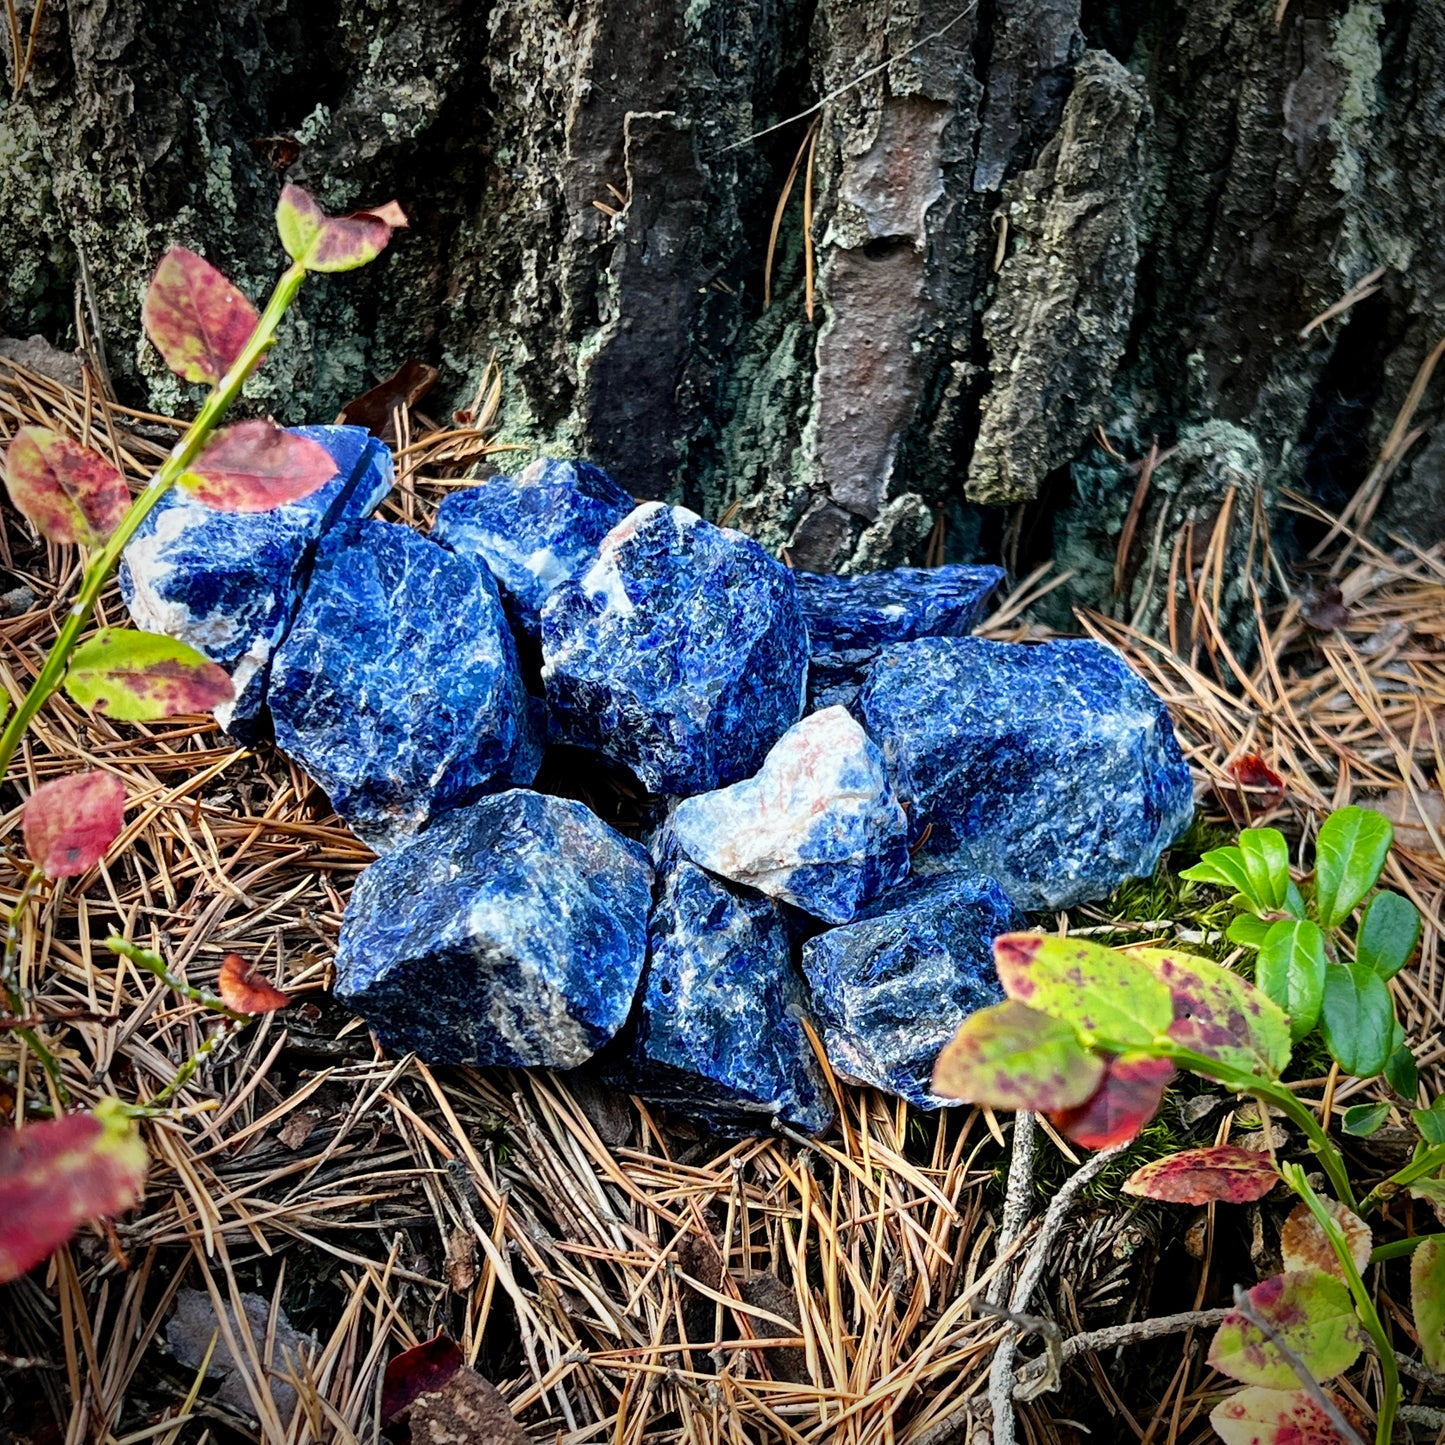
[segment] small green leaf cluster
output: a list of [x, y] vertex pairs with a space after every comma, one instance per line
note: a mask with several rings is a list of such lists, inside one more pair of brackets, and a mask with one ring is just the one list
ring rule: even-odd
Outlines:
[[[1255, 976], [1258, 986], [1289, 1015], [1291, 1039], [1296, 1045], [1318, 1028], [1333, 1059], [1345, 1073], [1366, 1079], [1382, 1073], [1395, 1091], [1412, 1103], [1418, 1091], [1418, 1067], [1397, 1017], [1387, 983], [1411, 958], [1420, 936], [1420, 914], [1408, 898], [1378, 885], [1393, 839], [1391, 823], [1379, 814], [1353, 805], [1332, 813], [1318, 831], [1313, 877], [1303, 891], [1293, 878], [1287, 842], [1277, 829], [1243, 829], [1237, 845], [1209, 850], [1182, 877], [1231, 890], [1238, 913], [1226, 931], [1230, 940], [1257, 953]], [[1353, 1133], [1367, 1132], [1371, 1119], [1377, 1128], [1387, 1110], [1365, 1105], [1346, 1123]]]

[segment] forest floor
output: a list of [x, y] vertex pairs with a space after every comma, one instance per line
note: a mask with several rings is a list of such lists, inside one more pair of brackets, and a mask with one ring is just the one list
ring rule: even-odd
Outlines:
[[[21, 979], [47, 1025], [74, 1103], [154, 1097], [202, 1040], [211, 1017], [98, 946], [110, 929], [158, 951], [192, 984], [212, 987], [223, 955], [238, 950], [296, 998], [236, 1037], [181, 1092], [176, 1116], [145, 1123], [152, 1162], [145, 1203], [106, 1233], [92, 1230], [0, 1295], [0, 1437], [35, 1443], [378, 1439], [382, 1367], [397, 1350], [447, 1331], [539, 1445], [835, 1441], [938, 1445], [985, 1438], [988, 1362], [1011, 1323], [988, 1310], [998, 1280], [1034, 1255], [1043, 1272], [1031, 1311], [1054, 1319], [1065, 1341], [1059, 1388], [1020, 1404], [1020, 1440], [1202, 1441], [1225, 1382], [1205, 1364], [1206, 1329], [1150, 1337], [1144, 1319], [1216, 1308], [1269, 1270], [1285, 1205], [1194, 1210], [1124, 1199], [1117, 1186], [1133, 1166], [1186, 1143], [1266, 1142], [1258, 1115], [1196, 1082], [1176, 1090], [1138, 1141], [1080, 1191], [1060, 1228], [1042, 1234], [1044, 1205], [1084, 1156], [1043, 1126], [1022, 1233], [1000, 1246], [1001, 1206], [1013, 1119], [966, 1108], [931, 1115], [835, 1080], [840, 1122], [827, 1136], [724, 1140], [578, 1080], [541, 1072], [433, 1070], [414, 1057], [390, 1058], [326, 991], [348, 889], [370, 858], [307, 777], [276, 750], [235, 748], [208, 718], [142, 728], [86, 716], [57, 695], [16, 760], [29, 790], [82, 764], [123, 774], [131, 807], [112, 861], [56, 890], [22, 925]], [[1231, 658], [1211, 619], [1211, 553], [1160, 642], [1093, 615], [1080, 628], [1116, 644], [1168, 702], [1194, 770], [1200, 807], [1193, 850], [1266, 816], [1296, 841], [1348, 800], [1386, 809], [1398, 822], [1387, 882], [1414, 899], [1426, 921], [1421, 955], [1393, 984], [1429, 1098], [1445, 1087], [1445, 841], [1445, 556], [1341, 533], [1318, 573], [1338, 586], [1323, 616], [1259, 607], [1259, 654], [1247, 668]], [[1151, 880], [1042, 924], [1109, 942], [1172, 941], [1225, 960], [1223, 900], [1176, 877], [1193, 856], [1186, 841]], [[73, 550], [41, 547], [7, 508], [0, 554], [7, 575], [0, 682], [18, 699], [36, 669], [78, 578]], [[0, 361], [0, 440], [39, 418], [95, 437], [138, 482], [168, 448], [174, 430]], [[424, 526], [436, 501], [486, 449], [479, 423], [444, 433], [404, 416], [391, 518]], [[1314, 1058], [1293, 1087], [1338, 1131], [1342, 1110], [1369, 1098], [1391, 1099], [1393, 1113], [1371, 1138], [1342, 1141], [1361, 1178], [1381, 1178], [1409, 1156], [1403, 1106], [1381, 1084], [1342, 1079]], [[44, 1075], [15, 1032], [0, 1033], [0, 1117], [12, 1123], [48, 1098]], [[998, 638], [1030, 638], [1029, 607], [1056, 578], [1024, 578], [983, 630]], [[1409, 1355], [1406, 1260], [1379, 1270], [1382, 1313]], [[1388, 1237], [1431, 1228], [1420, 1204], [1386, 1210]], [[1340, 1388], [1363, 1406], [1371, 1393], [1366, 1362]], [[593, 802], [625, 826], [632, 800], [619, 792]], [[11, 907], [23, 876], [16, 860], [0, 882], [0, 906]], [[1124, 1324], [1124, 1344], [1068, 1340]], [[212, 1337], [227, 1378], [200, 1378]], [[1280, 775], [1283, 791], [1240, 761], [1254, 754]], [[20, 798], [8, 793], [2, 826], [13, 837]], [[124, 619], [113, 589], [98, 621]]]

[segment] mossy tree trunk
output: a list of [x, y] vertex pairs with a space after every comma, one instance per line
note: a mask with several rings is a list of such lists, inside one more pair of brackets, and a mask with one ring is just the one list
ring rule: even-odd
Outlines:
[[[300, 148], [287, 173], [334, 208], [399, 196], [414, 227], [372, 272], [310, 287], [287, 342], [252, 388], [254, 406], [317, 420], [411, 357], [442, 368], [436, 411], [464, 405], [493, 354], [505, 369], [508, 439], [592, 455], [639, 495], [674, 498], [747, 529], [807, 567], [851, 570], [931, 557], [1002, 556], [1020, 568], [1052, 556], [1076, 571], [1059, 596], [1156, 624], [1169, 571], [1205, 567], [1215, 530], [1234, 559], [1224, 600], [1249, 606], [1241, 573], [1262, 520], [1287, 535], [1286, 487], [1338, 508], [1359, 487], [1445, 321], [1445, 0], [1272, 0], [512, 0], [487, 7], [455, 0], [48, 0], [21, 98], [0, 100], [0, 330], [74, 346], [79, 313], [120, 397], [172, 410], [189, 402], [138, 336], [138, 301], [153, 257], [169, 241], [194, 245], [258, 293], [278, 263], [268, 219], [293, 136]], [[1379, 518], [1427, 544], [1445, 536], [1445, 434], [1432, 385], [1414, 417], [1422, 432], [1383, 492]], [[1122, 571], [1115, 560], [1144, 455], [1159, 444]], [[1372, 293], [1301, 341], [1304, 325], [1381, 267]], [[798, 154], [804, 157], [781, 220], [764, 304], [773, 214]]]

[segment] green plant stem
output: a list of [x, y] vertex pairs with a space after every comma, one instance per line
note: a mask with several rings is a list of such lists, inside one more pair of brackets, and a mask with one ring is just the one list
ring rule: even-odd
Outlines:
[[1431, 1234], [1417, 1235], [1377, 1246], [1371, 1251], [1370, 1260], [1372, 1264], [1410, 1255], [1420, 1246], [1430, 1239], [1445, 1241], [1445, 1234], [1435, 1233]]
[[1382, 1204], [1387, 1188], [1407, 1185], [1413, 1181], [1433, 1174], [1445, 1165], [1445, 1143], [1427, 1148], [1419, 1157], [1374, 1188], [1361, 1204], [1361, 1213], [1372, 1209]]
[[[7, 1006], [13, 1016], [20, 1017], [24, 1006], [23, 996], [12, 985], [19, 948], [19, 932], [28, 903], [44, 877], [42, 870], [33, 866], [7, 919], [3, 959], [0, 963], [0, 985], [3, 989]], [[21, 1028], [14, 1031], [30, 1048], [51, 1080], [62, 1102], [68, 1102], [69, 1095], [61, 1077], [58, 1063], [33, 1028]]]
[[15, 750], [33, 718], [63, 682], [69, 662], [99, 598], [128, 541], [161, 498], [189, 468], [207, 444], [215, 428], [236, 399], [247, 377], [274, 343], [277, 327], [307, 276], [305, 266], [294, 264], [280, 277], [252, 335], [238, 359], [213, 388], [185, 434], [131, 506], [115, 532], [89, 562], [75, 600], [39, 674], [0, 736], [0, 779], [7, 774]]
[[1375, 1445], [1390, 1445], [1400, 1398], [1400, 1375], [1395, 1353], [1367, 1288], [1355, 1264], [1347, 1241], [1335, 1220], [1307, 1182], [1303, 1168], [1297, 1165], [1285, 1165], [1281, 1171], [1285, 1180], [1306, 1205], [1322, 1229], [1334, 1252], [1355, 1304], [1356, 1312], [1375, 1346], [1382, 1373], [1382, 1392], [1377, 1416]]
[[238, 1025], [229, 1020], [211, 1032], [190, 1057], [181, 1065], [172, 1081], [144, 1105], [127, 1107], [127, 1113], [137, 1117], [153, 1117], [185, 1086], [198, 1070], [205, 1058], [216, 1051], [227, 1038], [237, 1031]]
[[137, 966], [155, 976], [178, 994], [212, 1012], [220, 1014], [232, 1022], [243, 1023], [249, 1022], [253, 1016], [230, 1009], [221, 998], [189, 983], [172, 973], [160, 955], [112, 934], [104, 943], [111, 952], [128, 959]]

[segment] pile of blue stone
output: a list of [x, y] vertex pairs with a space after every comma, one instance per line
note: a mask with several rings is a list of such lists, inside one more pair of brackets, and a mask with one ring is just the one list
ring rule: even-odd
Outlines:
[[[380, 856], [359, 878], [342, 927], [335, 988], [389, 1046], [440, 1064], [591, 1067], [612, 1083], [726, 1129], [828, 1126], [835, 1104], [815, 1040], [838, 1077], [864, 1082], [929, 1108], [932, 1061], [965, 1016], [1000, 997], [989, 956], [992, 937], [1023, 924], [1022, 910], [1059, 910], [1149, 872], [1192, 815], [1191, 781], [1163, 705], [1113, 650], [1088, 640], [1009, 645], [970, 635], [1003, 573], [993, 567], [906, 568], [847, 578], [792, 572], [746, 536], [656, 501], [637, 505], [607, 474], [585, 463], [549, 460], [450, 493], [429, 534], [369, 517], [393, 484], [390, 454], [363, 430], [301, 428], [332, 452], [338, 477], [307, 501], [254, 517], [217, 513], [173, 495], [127, 547], [121, 585], [137, 624], [185, 639], [232, 672], [238, 699], [220, 720], [241, 741], [262, 737], [268, 711], [277, 743], [325, 789], [337, 811]], [[581, 802], [533, 787], [548, 748], [580, 749], [643, 784], [653, 811], [641, 842], [624, 836]]]

